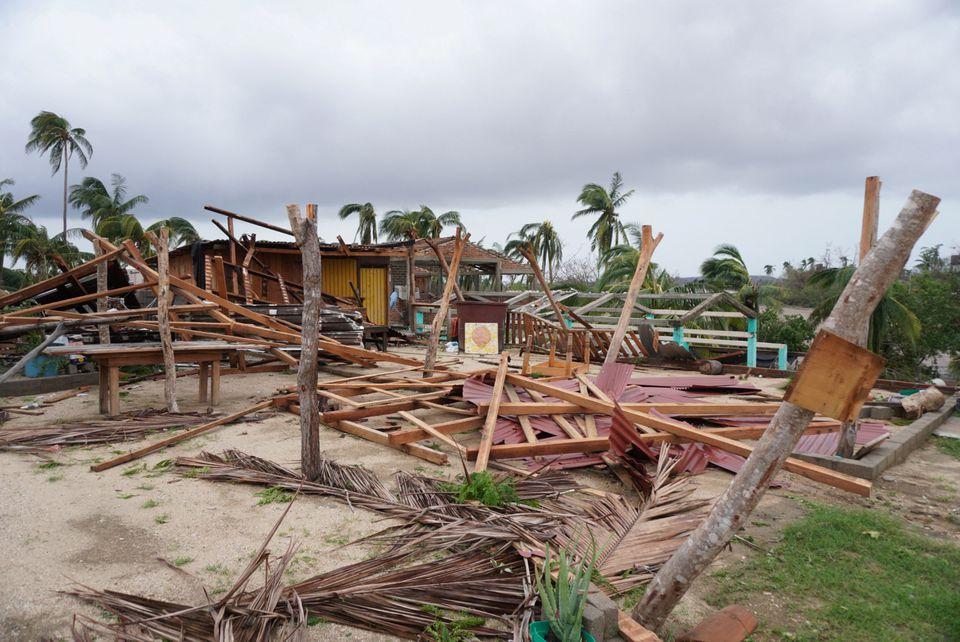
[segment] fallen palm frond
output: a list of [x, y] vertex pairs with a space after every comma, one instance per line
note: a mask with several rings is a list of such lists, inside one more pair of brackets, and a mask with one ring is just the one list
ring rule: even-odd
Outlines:
[[[267, 546], [289, 510], [288, 506], [246, 568], [220, 600], [200, 606], [189, 606], [110, 590], [100, 591], [85, 586], [64, 593], [101, 608], [117, 617], [118, 623], [105, 623], [82, 617], [74, 628], [74, 640], [87, 640], [92, 635], [104, 635], [119, 639], [140, 642], [152, 642], [158, 638], [202, 642], [213, 640], [220, 642], [266, 642], [272, 640], [302, 639], [302, 632], [306, 622], [306, 614], [300, 599], [295, 591], [283, 587], [283, 574], [297, 550], [297, 543], [291, 540], [284, 554], [271, 567]], [[263, 566], [265, 580], [261, 588], [249, 591], [245, 590], [251, 578]]]
[[211, 415], [200, 413], [169, 413], [160, 410], [148, 409], [132, 413], [128, 413], [117, 417], [39, 426], [8, 427], [0, 428], [0, 450], [38, 452], [70, 446], [81, 446], [137, 440], [155, 432], [190, 426], [198, 425], [210, 420]]

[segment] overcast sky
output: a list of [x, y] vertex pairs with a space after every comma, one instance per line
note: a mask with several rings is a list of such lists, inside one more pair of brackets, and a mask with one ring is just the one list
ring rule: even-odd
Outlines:
[[43, 201], [29, 213], [55, 233], [60, 227], [62, 177], [51, 177], [47, 160], [23, 151], [31, 117], [41, 110], [55, 111], [86, 130], [95, 150], [87, 170], [71, 165], [71, 184], [88, 174], [107, 180], [113, 171], [126, 175], [132, 193], [145, 193], [152, 201], [138, 211], [145, 222], [174, 215], [190, 218], [207, 239], [219, 236], [201, 205], [210, 204], [284, 224], [284, 203], [319, 202], [322, 236], [352, 238], [356, 223], [339, 221], [335, 213], [344, 202], [372, 201], [379, 212], [428, 204], [436, 211], [459, 210], [474, 238], [501, 242], [524, 223], [549, 219], [561, 232], [567, 256], [586, 256], [588, 220], [570, 221], [583, 183], [606, 182], [616, 169], [637, 193], [621, 211], [623, 220], [651, 224], [666, 235], [655, 260], [672, 272], [690, 275], [719, 242], [736, 243], [755, 274], [764, 266], [821, 254], [829, 244], [836, 254], [853, 254], [858, 239], [865, 176], [882, 177], [881, 226], [887, 226], [914, 187], [942, 197], [941, 214], [919, 243], [955, 246], [960, 235], [960, 3], [942, 2], [534, 2], [53, 2], [0, 0], [0, 178], [14, 178], [17, 195], [40, 194]]

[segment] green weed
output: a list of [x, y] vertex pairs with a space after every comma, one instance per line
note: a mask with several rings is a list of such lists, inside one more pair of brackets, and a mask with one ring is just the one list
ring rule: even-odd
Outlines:
[[158, 524], [164, 524], [168, 523], [170, 518], [167, 514], [163, 514], [161, 515], [155, 516], [154, 521]]
[[957, 459], [960, 459], [960, 439], [958, 439], [947, 437], [935, 437], [935, 444], [940, 451]]
[[274, 503], [288, 503], [292, 501], [294, 496], [293, 494], [278, 486], [272, 486], [254, 494], [259, 498], [257, 505], [264, 505]]
[[141, 506], [142, 509], [148, 509], [153, 508], [159, 505], [159, 502], [151, 498], [145, 501]]
[[193, 558], [184, 556], [179, 556], [173, 560], [173, 564], [178, 567], [183, 566], [193, 561]]

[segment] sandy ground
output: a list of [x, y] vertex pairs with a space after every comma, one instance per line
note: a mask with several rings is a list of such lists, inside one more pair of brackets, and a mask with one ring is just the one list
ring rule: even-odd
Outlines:
[[[0, 536], [8, 549], [0, 591], [0, 640], [29, 640], [66, 634], [73, 614], [101, 615], [58, 592], [76, 582], [191, 604], [203, 601], [202, 588], [221, 592], [244, 567], [286, 505], [258, 505], [254, 487], [179, 478], [171, 473], [152, 473], [149, 468], [170, 457], [233, 448], [296, 467], [299, 450], [298, 420], [294, 415], [269, 413], [260, 421], [230, 425], [138, 461], [136, 466], [123, 466], [98, 474], [89, 472], [88, 463], [162, 438], [158, 436], [114, 446], [69, 449], [53, 456], [65, 466], [40, 470], [38, 456], [0, 452]], [[938, 536], [960, 540], [960, 528], [947, 519], [951, 511], [959, 518], [957, 500], [960, 472], [957, 462], [927, 446], [877, 484], [875, 497], [865, 501], [784, 473], [782, 487], [768, 492], [753, 520], [773, 526], [747, 529], [760, 542], [775, 539], [778, 526], [800, 515], [798, 496], [829, 502], [888, 507]], [[364, 545], [341, 548], [342, 544], [387, 526], [377, 515], [312, 496], [296, 501], [273, 544], [280, 550], [292, 536], [302, 543], [289, 579], [301, 579], [363, 558], [373, 551]], [[388, 482], [397, 469], [453, 477], [458, 471], [453, 466], [439, 467], [387, 448], [330, 430], [321, 431], [321, 447], [326, 454], [344, 463], [361, 463]], [[223, 377], [221, 411], [231, 412], [295, 384], [295, 375], [278, 373]], [[7, 425], [33, 425], [97, 417], [97, 390], [86, 396], [62, 401], [47, 409], [42, 417], [16, 417]], [[134, 385], [120, 403], [123, 410], [162, 406], [162, 384], [158, 381]], [[310, 639], [378, 641], [395, 638], [329, 624], [310, 627]], [[698, 594], [699, 584], [672, 618], [675, 628], [698, 622], [709, 609]], [[716, 497], [729, 483], [730, 474], [711, 470], [695, 479], [699, 494]], [[184, 379], [179, 394], [182, 410], [198, 410], [195, 379]], [[590, 484], [612, 490], [618, 488], [608, 475], [590, 472], [578, 474]], [[752, 551], [736, 544], [717, 564], [733, 563]], [[766, 389], [779, 392], [780, 380], [757, 380]], [[187, 560], [178, 572], [160, 561]]]

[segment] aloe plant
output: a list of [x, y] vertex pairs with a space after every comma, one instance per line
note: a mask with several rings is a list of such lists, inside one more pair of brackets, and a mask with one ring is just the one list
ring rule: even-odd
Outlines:
[[559, 642], [580, 642], [582, 638], [581, 631], [583, 613], [592, 576], [594, 572], [597, 556], [593, 546], [589, 556], [584, 556], [578, 564], [573, 561], [573, 555], [560, 548], [556, 561], [556, 580], [553, 579], [554, 566], [548, 545], [542, 575], [537, 578], [538, 592], [543, 604], [543, 609], [552, 633]]

